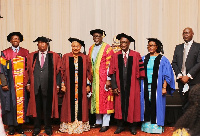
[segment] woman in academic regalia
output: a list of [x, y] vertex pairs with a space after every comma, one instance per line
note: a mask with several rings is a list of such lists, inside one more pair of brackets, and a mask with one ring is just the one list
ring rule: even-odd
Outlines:
[[61, 90], [65, 93], [63, 99], [62, 107], [61, 112], [61, 122], [59, 131], [62, 132], [66, 132], [70, 134], [77, 133], [81, 133], [84, 131], [89, 131], [90, 129], [89, 121], [88, 114], [89, 116], [88, 109], [88, 102], [87, 95], [90, 91], [90, 82], [88, 77], [90, 69], [87, 67], [90, 66], [88, 63], [89, 60], [87, 56], [80, 52], [81, 48], [81, 46], [85, 47], [84, 41], [74, 38], [67, 39], [71, 42], [72, 52], [65, 54], [62, 59], [62, 65], [61, 69], [62, 77], [62, 82], [61, 86], [62, 86]]
[[165, 115], [166, 97], [166, 93], [172, 94], [174, 92], [175, 88], [174, 76], [173, 72], [172, 67], [168, 59], [164, 56], [160, 54], [161, 51], [163, 55], [164, 54], [163, 50], [163, 46], [161, 42], [158, 39], [154, 38], [148, 38], [148, 43], [147, 48], [149, 53], [145, 56], [143, 57], [145, 72], [147, 76], [147, 78], [141, 81], [141, 121], [143, 121], [141, 128], [142, 131], [149, 133], [160, 133], [164, 132], [164, 123]]

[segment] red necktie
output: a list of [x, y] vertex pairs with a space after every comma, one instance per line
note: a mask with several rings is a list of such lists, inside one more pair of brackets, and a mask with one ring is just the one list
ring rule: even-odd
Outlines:
[[124, 62], [126, 68], [127, 59], [126, 54], [128, 53], [125, 53], [124, 58]]
[[42, 54], [41, 59], [41, 69], [43, 67], [44, 63], [44, 53], [40, 53]]

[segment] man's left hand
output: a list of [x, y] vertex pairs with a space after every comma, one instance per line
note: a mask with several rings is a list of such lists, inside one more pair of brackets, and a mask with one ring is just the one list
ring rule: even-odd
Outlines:
[[6, 91], [10, 90], [9, 89], [7, 85], [6, 86], [2, 86], [2, 90]]
[[57, 92], [59, 92], [60, 88], [61, 87], [57, 86]]
[[187, 83], [190, 78], [187, 76], [183, 76], [181, 79], [181, 80], [183, 83]]
[[90, 85], [86, 86], [86, 92], [89, 93], [90, 91], [90, 86], [88, 86]]
[[108, 80], [106, 82], [106, 89], [109, 89], [111, 86], [111, 82], [112, 81]]

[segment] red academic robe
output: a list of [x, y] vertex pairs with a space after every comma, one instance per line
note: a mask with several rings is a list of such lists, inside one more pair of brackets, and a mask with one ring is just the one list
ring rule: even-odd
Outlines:
[[117, 119], [123, 119], [123, 120], [131, 123], [140, 121], [140, 89], [139, 78], [145, 77], [145, 73], [144, 69], [143, 62], [139, 53], [132, 50], [130, 50], [128, 60], [127, 75], [126, 90], [124, 90], [123, 71], [123, 65], [124, 63], [123, 58], [122, 51], [120, 51], [116, 53], [112, 56], [110, 65], [109, 70], [109, 76], [113, 75], [114, 73], [116, 76], [116, 80], [117, 86], [120, 91], [120, 95], [115, 95], [115, 113], [114, 117]]
[[[62, 64], [61, 69], [62, 79], [65, 83], [66, 89], [63, 100], [61, 112], [61, 122], [71, 122], [75, 121], [75, 75], [74, 58], [72, 53], [68, 53], [64, 55], [62, 59]], [[86, 89], [87, 81], [87, 76], [90, 80], [89, 75], [89, 61], [88, 56], [83, 54], [84, 53], [80, 53], [78, 56], [78, 114], [77, 119], [80, 121], [84, 121], [84, 122], [89, 120], [88, 117], [88, 102]]]
[[[37, 117], [36, 106], [35, 98], [34, 83], [34, 71], [36, 60], [38, 55], [38, 51], [37, 51], [30, 53], [27, 57], [27, 62], [26, 79], [26, 84], [29, 80], [30, 82], [30, 96], [27, 113], [27, 116], [30, 116]], [[47, 55], [52, 56], [48, 58], [51, 59], [52, 59], [53, 65], [53, 66], [49, 66], [49, 68], [50, 70], [50, 67], [53, 67], [52, 75], [53, 81], [52, 87], [53, 91], [52, 110], [51, 117], [54, 118], [59, 118], [58, 107], [58, 101], [57, 88], [56, 77], [60, 70], [61, 65], [61, 61], [60, 57], [57, 53], [50, 51], [48, 51]], [[49, 85], [51, 85], [50, 83]]]

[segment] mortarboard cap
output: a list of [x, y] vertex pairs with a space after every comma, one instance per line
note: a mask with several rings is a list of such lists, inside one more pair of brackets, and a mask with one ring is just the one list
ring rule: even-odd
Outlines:
[[41, 36], [43, 37], [39, 37], [34, 41], [32, 42], [37, 42], [41, 41], [42, 42], [48, 43], [53, 40], [50, 39], [48, 38]]
[[123, 33], [119, 34], [118, 34], [116, 38], [119, 40], [123, 37], [127, 38], [130, 42], [135, 42], [135, 41], [132, 37], [127, 35]]
[[84, 47], [85, 47], [84, 41], [81, 40], [76, 38], [71, 38], [71, 36], [68, 40], [72, 43], [73, 41], [77, 41], [79, 43]]
[[119, 40], [123, 37], [128, 39], [130, 42], [134, 42], [134, 51], [135, 49], [135, 41], [132, 37], [127, 35], [123, 33], [119, 34], [118, 34], [116, 38]]
[[105, 38], [106, 35], [104, 30], [98, 29], [94, 29], [96, 30], [91, 30], [90, 33], [92, 35], [95, 33], [99, 33], [103, 35]]
[[72, 43], [74, 41], [76, 41], [81, 44], [81, 46], [85, 47], [84, 48], [84, 52], [83, 52], [86, 56], [85, 46], [84, 41], [81, 40], [76, 38], [71, 38], [71, 36], [68, 40]]
[[19, 36], [20, 40], [21, 43], [23, 40], [23, 35], [19, 32], [14, 32], [10, 33], [7, 37], [7, 41], [10, 42], [12, 36], [16, 35]]

